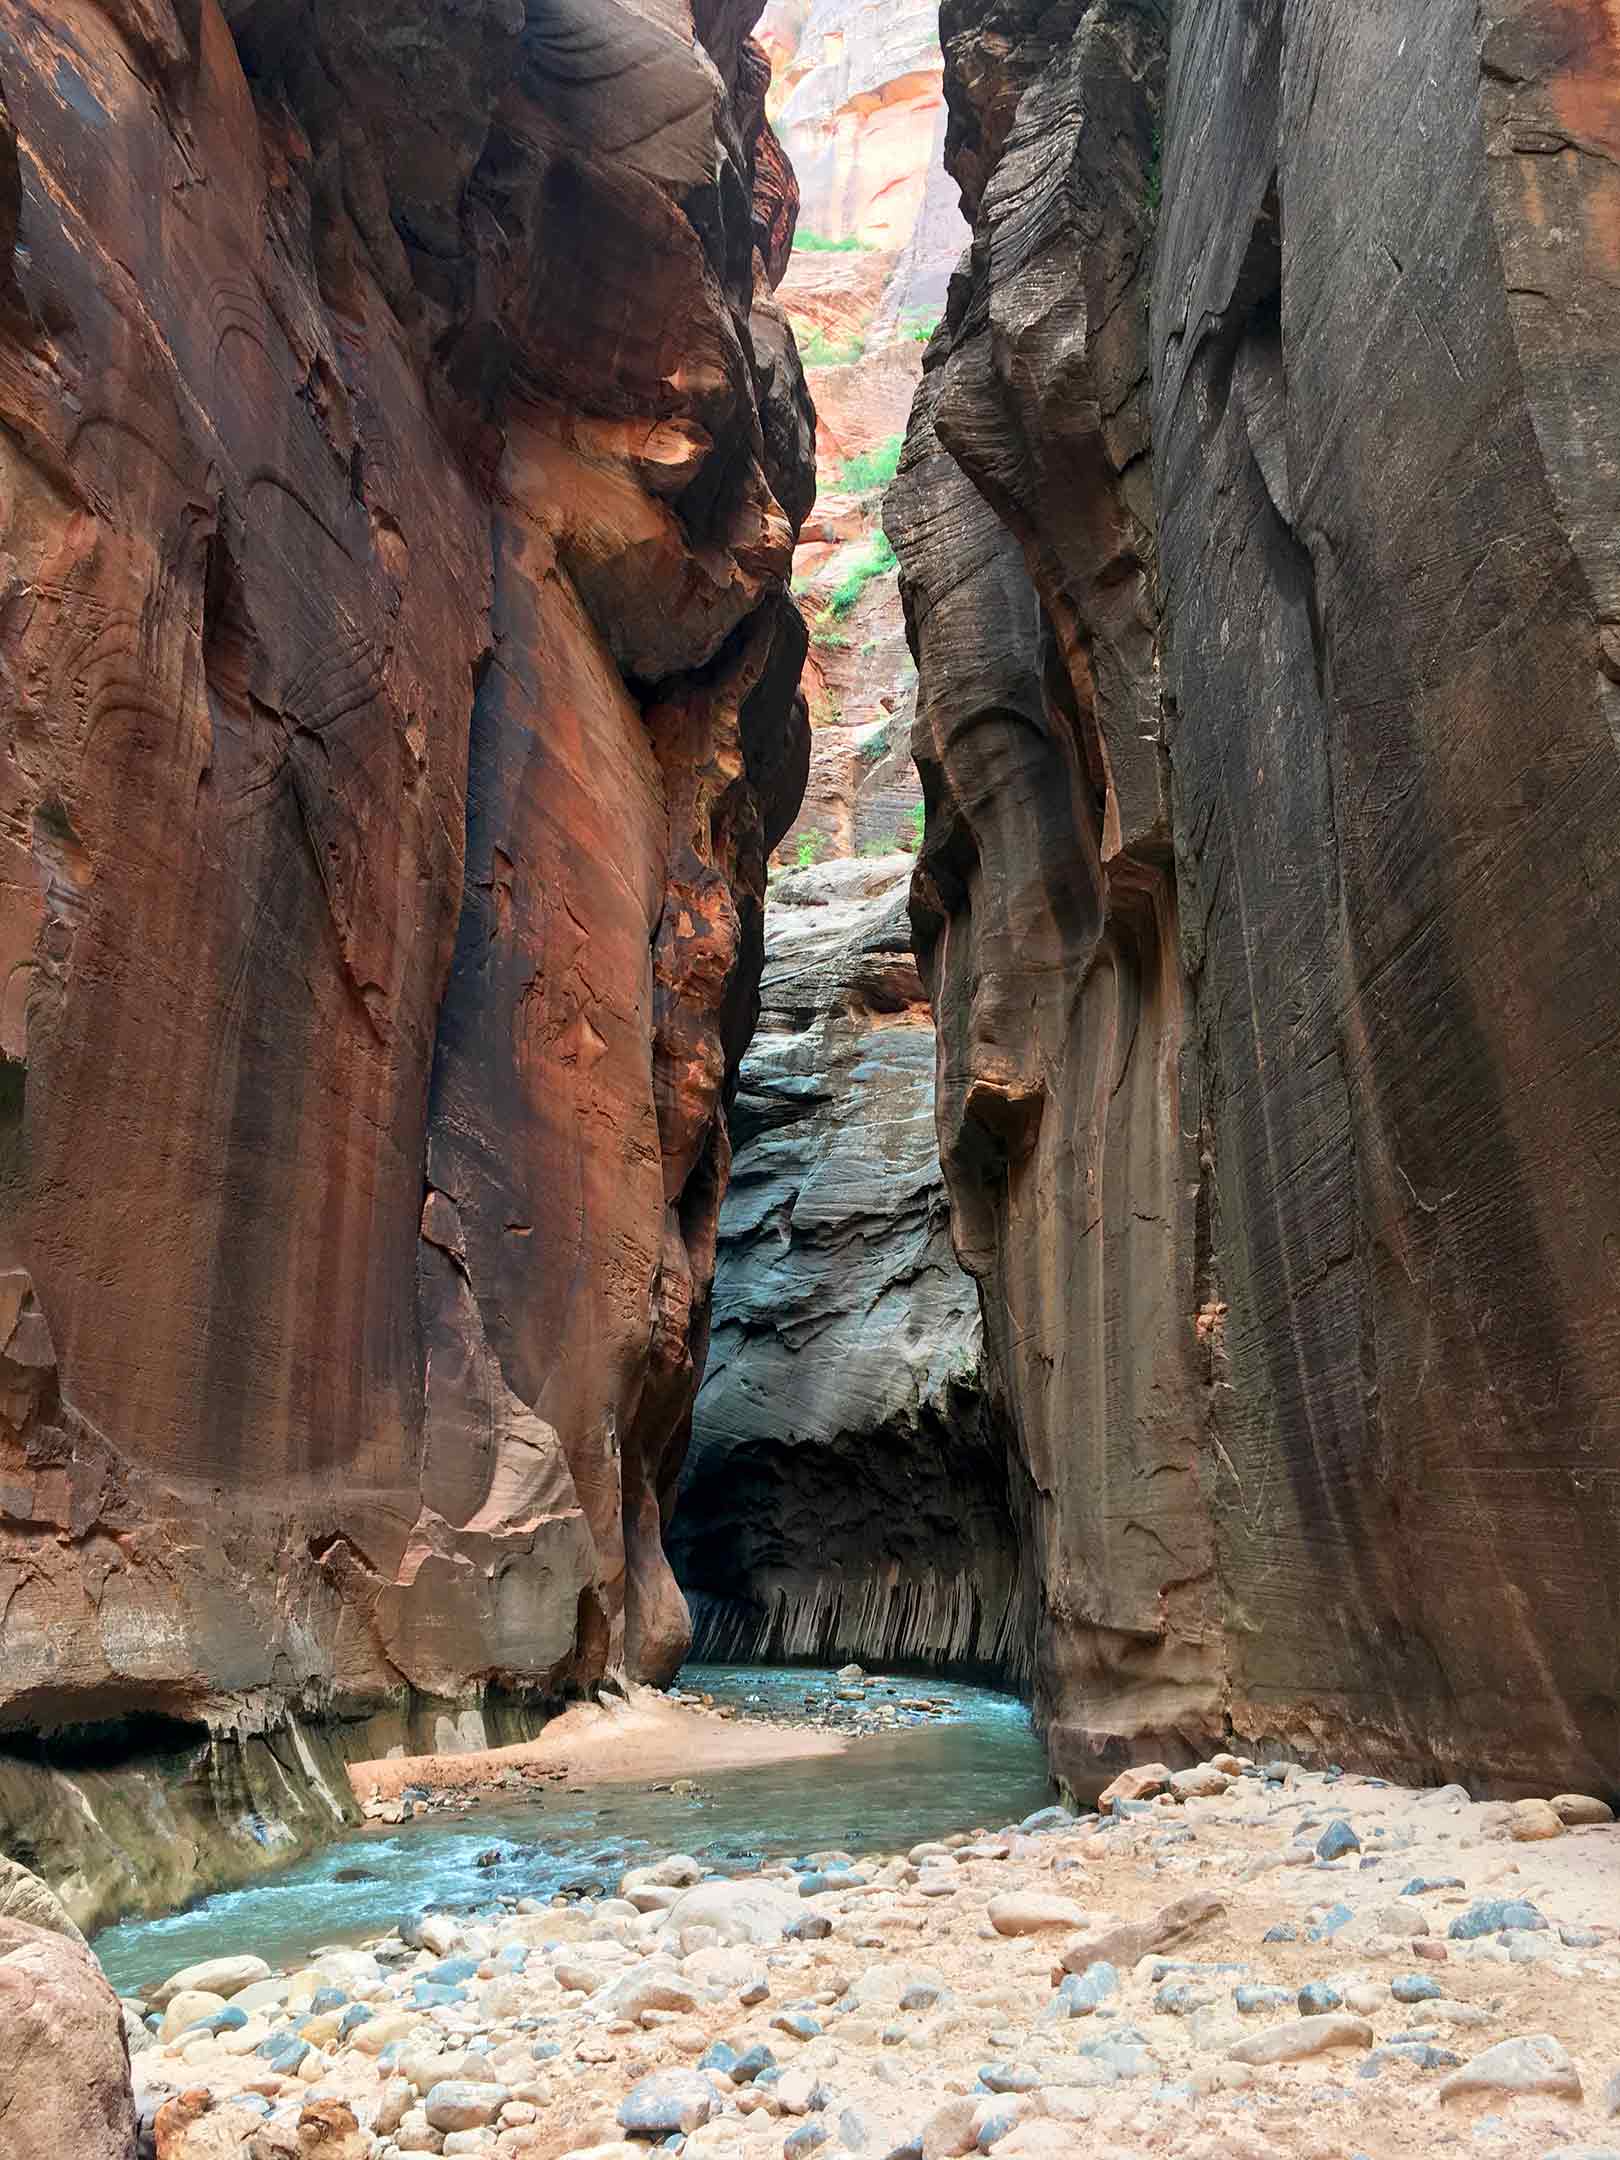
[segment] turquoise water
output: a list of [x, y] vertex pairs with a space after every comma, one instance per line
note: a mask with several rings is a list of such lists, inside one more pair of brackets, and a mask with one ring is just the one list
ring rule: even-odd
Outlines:
[[[895, 1681], [870, 1701], [920, 1696], [948, 1705], [941, 1717], [858, 1738], [842, 1756], [702, 1774], [696, 1798], [634, 1785], [602, 1786], [580, 1795], [556, 1789], [396, 1827], [370, 1824], [286, 1870], [164, 1918], [125, 1923], [104, 1931], [93, 1944], [115, 1986], [127, 1992], [206, 1956], [253, 1951], [278, 1965], [301, 1959], [319, 1945], [385, 1933], [406, 1913], [428, 1904], [452, 1910], [484, 1909], [500, 1898], [545, 1897], [565, 1888], [606, 1889], [638, 1858], [681, 1849], [726, 1874], [825, 1848], [897, 1850], [946, 1831], [1014, 1822], [1051, 1799], [1046, 1763], [1023, 1703], [990, 1690], [931, 1681]], [[835, 1684], [828, 1672], [692, 1666], [680, 1683], [748, 1709], [787, 1716]], [[493, 1870], [477, 1866], [477, 1856], [498, 1844], [506, 1857]]]

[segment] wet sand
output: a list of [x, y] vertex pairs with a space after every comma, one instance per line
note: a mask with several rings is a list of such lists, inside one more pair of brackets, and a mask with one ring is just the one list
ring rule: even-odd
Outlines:
[[718, 1771], [840, 1755], [851, 1745], [850, 1733], [722, 1716], [720, 1712], [674, 1702], [653, 1690], [636, 1688], [627, 1703], [604, 1706], [581, 1704], [570, 1707], [532, 1740], [500, 1748], [420, 1756], [396, 1756], [351, 1764], [350, 1784], [362, 1806], [393, 1802], [410, 1786], [438, 1794], [509, 1790], [512, 1778], [557, 1780], [572, 1788], [701, 1776]]

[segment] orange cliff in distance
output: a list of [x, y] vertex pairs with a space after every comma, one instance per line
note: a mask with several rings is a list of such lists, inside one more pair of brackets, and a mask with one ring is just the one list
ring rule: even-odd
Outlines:
[[895, 467], [927, 340], [943, 309], [948, 282], [968, 235], [942, 161], [946, 119], [936, 8], [925, 0], [769, 0], [758, 34], [774, 68], [768, 112], [799, 178], [802, 202], [795, 250], [779, 296], [793, 321], [819, 417], [818, 502], [795, 555], [794, 582], [811, 625], [811, 648], [805, 678], [813, 731], [811, 773], [803, 808], [774, 857], [783, 866], [916, 847], [922, 797], [909, 746], [915, 688], [892, 556], [882, 532], [882, 494]]

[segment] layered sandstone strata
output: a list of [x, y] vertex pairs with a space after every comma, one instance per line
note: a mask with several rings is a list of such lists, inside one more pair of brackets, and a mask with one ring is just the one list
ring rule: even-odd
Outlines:
[[361, 1712], [424, 1698], [547, 1700], [613, 1672], [667, 1674], [685, 1647], [685, 1616], [659, 1542], [704, 1345], [727, 1136], [722, 1101], [754, 1019], [766, 855], [794, 814], [805, 770], [801, 626], [785, 587], [813, 484], [810, 411], [786, 321], [770, 293], [792, 242], [793, 177], [767, 129], [751, 0], [493, 0], [479, 7], [11, 0], [0, 10], [4, 597], [0, 934], [5, 960], [0, 1211], [0, 1718], [9, 1729], [166, 1717], [250, 1731], [298, 1710]]
[[818, 500], [795, 557], [795, 580], [811, 622], [811, 646], [804, 680], [813, 731], [811, 768], [802, 810], [778, 854], [785, 865], [916, 846], [920, 795], [908, 747], [916, 686], [892, 562], [881, 530], [881, 494], [897, 459], [927, 340], [966, 234], [941, 157], [947, 119], [936, 13], [930, 0], [768, 0], [759, 35], [774, 64], [769, 109], [799, 178], [803, 197], [798, 239], [780, 294], [796, 329], [818, 413]]
[[948, 0], [942, 12], [953, 167], [975, 226], [972, 251], [932, 348], [891, 513], [923, 679], [917, 738], [930, 815], [915, 901], [920, 956], [940, 1023], [940, 1137], [960, 1252], [980, 1280], [999, 1389], [1037, 1495], [1038, 1697], [1059, 1769], [1078, 1786], [1131, 1747], [1190, 1748], [1222, 1730], [1429, 1773], [1611, 1784], [1620, 1773], [1620, 1665], [1607, 1613], [1620, 1554], [1620, 1386], [1611, 1259], [1620, 1246], [1616, 633], [1612, 147], [1620, 137], [1620, 53], [1608, 11], [1541, 0], [1455, 0], [1421, 11], [1332, 0], [1091, 0]]
[[772, 889], [760, 1031], [743, 1064], [732, 1126], [736, 1156], [722, 1219], [710, 1354], [671, 1534], [671, 1557], [694, 1610], [697, 1655], [940, 1666], [1022, 1680], [1029, 1647], [1007, 1454], [983, 1396], [976, 1292], [954, 1263], [934, 1130], [934, 1032], [909, 945], [907, 856], [831, 862], [784, 878]]

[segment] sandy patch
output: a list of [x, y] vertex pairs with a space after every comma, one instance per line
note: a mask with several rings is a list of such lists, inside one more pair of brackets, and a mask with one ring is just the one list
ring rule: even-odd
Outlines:
[[349, 1765], [350, 1784], [361, 1803], [392, 1800], [408, 1785], [439, 1792], [477, 1790], [497, 1785], [507, 1773], [555, 1775], [565, 1771], [569, 1785], [589, 1786], [702, 1776], [725, 1770], [837, 1755], [849, 1748], [849, 1734], [722, 1717], [713, 1712], [672, 1703], [653, 1690], [636, 1689], [626, 1705], [574, 1704], [532, 1740], [501, 1748], [364, 1761]]

